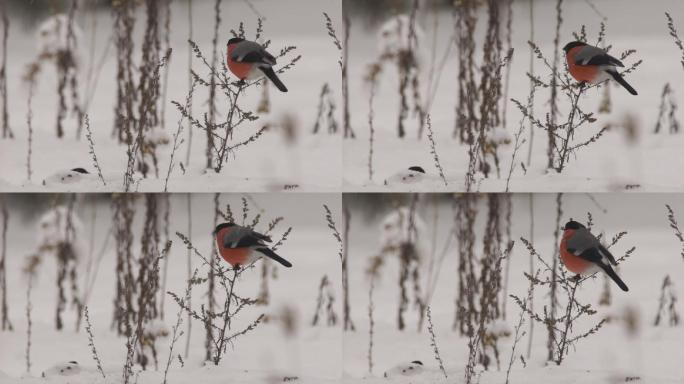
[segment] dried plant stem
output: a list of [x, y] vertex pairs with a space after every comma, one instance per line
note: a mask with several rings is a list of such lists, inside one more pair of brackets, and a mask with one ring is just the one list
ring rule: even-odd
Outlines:
[[[501, 122], [504, 129], [507, 129], [507, 112], [509, 99], [508, 95], [510, 86], [510, 79], [511, 65], [507, 65], [505, 72], [505, 77], [502, 96], [503, 102], [501, 114], [502, 115]], [[513, 0], [505, 0], [506, 14], [506, 51], [510, 51], [513, 49], [512, 44], [512, 32], [513, 10]], [[511, 57], [512, 62], [513, 57]]]
[[[534, 243], [534, 194], [528, 194], [529, 199], [530, 217], [530, 221], [529, 238], [532, 243]], [[526, 355], [527, 355], [528, 360], [531, 356], [534, 332], [534, 322], [530, 313], [529, 326], [529, 335]], [[528, 296], [528, 300], [530, 312], [534, 313], [534, 285], [530, 280], [530, 284]], [[528, 272], [530, 276], [534, 274], [535, 266], [534, 259], [534, 255], [530, 253], [529, 260], [529, 268]]]
[[27, 302], [26, 303], [27, 332], [27, 341], [25, 354], [26, 366], [26, 372], [30, 374], [31, 368], [31, 349], [32, 327], [32, 317], [31, 319], [32, 305], [31, 296], [33, 275], [29, 271], [28, 279], [28, 283], [26, 297]]
[[681, 246], [681, 255], [684, 261], [684, 236], [679, 228], [678, 224], [676, 220], [674, 212], [669, 204], [665, 204], [668, 212], [667, 216], [670, 227], [673, 229], [675, 236], [679, 241]]
[[661, 293], [658, 304], [658, 308], [656, 316], [654, 320], [654, 326], [659, 326], [663, 316], [667, 313], [669, 326], [674, 327], [679, 325], [680, 317], [676, 310], [676, 305], [677, 301], [676, 292], [674, 285], [669, 275], [666, 275], [661, 286]]
[[404, 124], [409, 112], [408, 97], [407, 93], [408, 89], [411, 84], [411, 72], [416, 69], [416, 59], [414, 56], [414, 45], [417, 45], [415, 30], [415, 23], [418, 7], [418, 0], [411, 1], [411, 10], [408, 22], [408, 26], [404, 26], [402, 22], [397, 24], [397, 33], [402, 36], [404, 27], [408, 28], [407, 45], [398, 52], [396, 62], [399, 80], [398, 87], [398, 91], [400, 99], [398, 111], [397, 134], [399, 138], [403, 138], [406, 134], [406, 130]]
[[677, 106], [673, 90], [669, 82], [663, 86], [663, 90], [661, 94], [661, 103], [660, 103], [658, 116], [654, 130], [654, 133], [659, 133], [661, 129], [663, 122], [667, 119], [669, 123], [669, 133], [672, 134], [678, 133], [680, 125], [676, 117]]
[[135, 23], [135, 19], [133, 15], [135, 4], [132, 0], [123, 0], [114, 4], [114, 12], [115, 16], [114, 29], [114, 40], [117, 57], [117, 99], [115, 109], [114, 131], [113, 132], [121, 143], [125, 143], [130, 146], [133, 141], [133, 136], [132, 127], [134, 123], [134, 105], [137, 94], [135, 88], [133, 70], [133, 60], [132, 56], [133, 48], [133, 31]]
[[351, 319], [349, 299], [348, 270], [347, 260], [348, 262], [348, 246], [350, 222], [350, 213], [348, 209], [343, 209], [344, 231], [344, 238], [339, 232], [336, 227], [336, 223], [328, 206], [324, 204], [325, 216], [328, 227], [332, 230], [332, 235], [338, 243], [340, 248], [338, 254], [341, 263], [342, 279], [343, 305], [343, 329], [346, 331], [350, 330], [354, 331], [355, 327]]
[[[530, 46], [529, 59], [529, 74], [531, 75], [530, 80], [530, 93], [532, 97], [529, 104], [529, 108], [530, 114], [534, 115], [534, 94], [532, 90], [535, 85], [533, 78], [535, 74], [534, 69], [534, 52]], [[529, 125], [529, 140], [527, 158], [527, 166], [529, 167], [531, 163], [534, 139], [534, 126], [532, 121], [530, 118]], [[534, 16], [534, 4], [535, 0], [529, 0], [529, 14], [530, 36], [529, 41], [535, 41]]]
[[86, 113], [85, 117], [86, 137], [89, 143], [89, 152], [92, 158], [94, 166], [98, 173], [98, 176], [104, 185], [107, 186], [101, 170], [96, 154], [95, 149], [95, 145], [92, 137], [92, 133], [90, 125], [89, 117]]
[[562, 16], [562, 6], [563, 0], [557, 0], [556, 5], [556, 22], [553, 59], [552, 71], [550, 87], [551, 89], [549, 102], [550, 106], [549, 128], [547, 132], [548, 139], [547, 158], [547, 168], [554, 168], [554, 150], [556, 147], [556, 135], [555, 137], [558, 108], [557, 104], [558, 84], [559, 49], [560, 39], [560, 29], [563, 21]]
[[[189, 103], [188, 114], [192, 117], [192, 92], [190, 91], [193, 87], [193, 55], [192, 50], [189, 49], [187, 58], [188, 74], [188, 81]], [[187, 131], [188, 131], [187, 138], [186, 167], [190, 165], [191, 158], [193, 130], [192, 129], [192, 123], [188, 118]], [[193, 6], [192, 4], [193, 0], [187, 0], [188, 36], [189, 41], [193, 41]]]
[[[211, 61], [212, 71], [209, 84], [209, 97], [208, 102], [209, 104], [207, 134], [206, 159], [206, 168], [212, 168], [213, 164], [213, 154], [212, 149], [214, 146], [214, 138], [212, 134], [213, 127], [216, 121], [216, 94], [217, 80], [214, 71], [218, 64], [218, 53], [217, 49], [218, 39], [218, 33], [221, 22], [221, 0], [215, 0], [214, 7], [214, 14], [215, 16], [212, 43], [212, 57]], [[219, 173], [224, 160], [223, 153], [219, 153], [215, 170], [216, 168]], [[235, 99], [235, 101], [230, 113], [230, 117], [232, 120], [232, 113], [237, 104], [237, 93]], [[226, 142], [222, 143], [223, 152], [225, 152]], [[231, 119], [228, 123], [232, 123]]]
[[[164, 259], [164, 263], [159, 292], [160, 296], [159, 300], [160, 306], [159, 304], [160, 319], [164, 321], [165, 311], [164, 312], [165, 305], [166, 289], [168, 277], [169, 258], [168, 257]], [[170, 233], [171, 196], [172, 195], [164, 192], [162, 199], [164, 207], [164, 216], [163, 220], [164, 234], [164, 243], [165, 243], [171, 240]]]
[[[192, 239], [192, 194], [186, 194], [187, 215], [188, 219], [187, 227], [188, 239], [190, 242]], [[190, 340], [192, 328], [192, 317], [190, 313], [187, 314], [187, 331], [184, 355], [186, 359], [189, 357]], [[190, 248], [187, 249], [187, 275], [189, 281], [192, 277], [192, 252]], [[186, 301], [188, 307], [192, 308], [192, 298], [191, 294], [192, 286], [190, 285], [186, 294]], [[213, 290], [209, 296], [210, 303], [213, 303]], [[213, 305], [210, 305], [208, 310], [213, 311]]]
[[128, 194], [114, 195], [112, 199], [113, 221], [113, 229], [116, 252], [116, 290], [114, 304], [114, 315], [112, 325], [120, 336], [123, 335], [129, 337], [132, 333], [131, 323], [134, 319], [133, 302], [133, 298], [135, 287], [133, 283], [134, 278], [133, 273], [133, 266], [134, 262], [132, 249], [133, 243], [133, 236], [132, 225], [135, 214], [134, 203], [134, 195]]
[[[207, 302], [206, 306], [208, 313], [213, 313], [216, 302], [215, 297], [215, 293], [216, 275], [214, 271], [216, 270], [215, 262], [218, 258], [217, 248], [214, 245], [214, 239], [211, 239], [211, 258], [209, 264], [209, 269], [207, 279]], [[209, 322], [204, 322], [205, 332], [205, 360], [210, 360], [212, 352], [213, 334], [213, 328], [211, 327]], [[214, 206], [214, 210], [213, 229], [217, 226], [222, 213], [220, 207], [220, 193], [215, 193], [213, 198]], [[190, 265], [190, 250], [188, 250], [188, 265]], [[228, 210], [231, 205], [227, 205]], [[227, 221], [231, 221], [232, 217]]]
[[675, 25], [674, 27], [674, 22], [671, 16], [668, 12], [664, 12], [668, 21], [667, 25], [671, 36], [673, 37], [675, 45], [678, 47], [682, 55], [682, 56], [680, 61], [684, 69], [684, 45], [679, 37]]
[[457, 272], [458, 276], [457, 294], [455, 302], [456, 306], [456, 312], [453, 324], [453, 330], [458, 329], [461, 335], [472, 335], [474, 331], [475, 304], [473, 299], [475, 294], [474, 290], [479, 289], [475, 284], [475, 279], [473, 275], [475, 259], [474, 253], [475, 237], [474, 229], [477, 212], [476, 206], [477, 202], [477, 196], [473, 194], [465, 194], [455, 199], [455, 230], [458, 247], [457, 253], [458, 259], [458, 268]]
[[[63, 122], [67, 111], [65, 90], [68, 84], [75, 82], [75, 58], [73, 50], [72, 52], [74, 42], [73, 23], [77, 2], [73, 0], [67, 16], [67, 22], [66, 45], [65, 49], [58, 51], [56, 55], [56, 65], [58, 74], [57, 85], [58, 108], [57, 112], [56, 125], [57, 138], [62, 138], [64, 134]], [[72, 92], [76, 88], [72, 86]]]
[[351, 126], [351, 121], [349, 107], [348, 57], [351, 22], [346, 10], [347, 7], [342, 7], [343, 19], [343, 33], [342, 58], [340, 63], [341, 67], [342, 81], [343, 126], [344, 138], [355, 138], [354, 132]]
[[374, 139], [374, 100], [376, 88], [376, 82], [372, 80], [370, 82], [369, 105], [368, 119], [369, 131], [369, 148], [368, 167], [369, 181], [372, 182], [373, 180], [373, 155], [374, 147], [373, 149]]
[[[165, 181], [164, 186], [164, 192], [168, 192], [168, 183], [170, 176], [175, 164], [174, 161], [176, 151], [178, 150], [183, 143], [183, 139], [180, 138], [183, 130], [183, 121], [185, 117], [182, 113], [178, 122], [177, 127], [176, 133], [174, 135], [172, 152], [170, 157], [169, 164]], [[192, 105], [192, 96], [194, 92], [195, 86], [195, 80], [191, 81], [191, 85], [187, 97], [186, 95], [185, 106], [186, 110], [191, 111]]]
[[[521, 331], [525, 318], [525, 311], [521, 310], [517, 325], [515, 329], [515, 333], [508, 366], [506, 374], [506, 380], [505, 384], [509, 384], [510, 373], [516, 354], [515, 355], [517, 345], [520, 340], [524, 337], [526, 331]], [[525, 300], [524, 304], [528, 303]]]
[[7, 50], [8, 40], [10, 21], [7, 12], [7, 2], [3, 1], [0, 5], [0, 11], [3, 25], [1, 38], [2, 44], [1, 55], [2, 53], [2, 60], [0, 63], [0, 98], [2, 98], [2, 111], [0, 118], [2, 121], [2, 138], [13, 138], [14, 136], [9, 124], [8, 102], [7, 85]]
[[500, 32], [501, 17], [500, 12], [501, 5], [499, 0], [487, 0], [487, 31], [483, 47], [483, 60], [479, 90], [481, 94], [481, 99], [479, 107], [479, 119], [475, 124], [480, 153], [479, 167], [484, 176], [488, 177], [491, 167], [487, 160], [488, 156], [493, 159], [496, 172], [498, 177], [500, 170], [497, 149], [498, 144], [488, 138], [489, 132], [500, 124], [500, 109], [498, 104], [502, 93], [502, 67], [512, 59], [512, 50], [509, 50], [506, 56], [502, 56], [502, 48]]
[[[316, 309], [311, 323], [312, 327], [318, 325], [324, 311], [326, 311], [328, 316], [327, 323], [330, 326], [335, 325], [337, 321], [336, 315], [332, 311], [333, 300], [331, 291], [330, 282], [327, 275], [324, 275], [321, 280], [318, 290], [318, 294], [316, 302]], [[261, 289], [267, 293], [260, 293], [259, 304], [263, 305], [268, 303], [268, 295], [267, 286]], [[267, 281], [268, 269], [265, 263], [262, 266], [262, 282]]]
[[374, 330], [375, 324], [373, 315], [375, 307], [374, 306], [373, 295], [375, 287], [375, 276], [372, 275], [370, 278], [369, 299], [368, 311], [369, 325], [369, 335], [368, 358], [368, 371], [372, 376], [373, 370], [373, 358], [374, 336]]
[[[135, 350], [135, 346], [137, 343], [137, 333], [132, 333], [126, 336], [126, 358], [123, 370], [122, 376], [123, 380], [123, 384], [130, 384], [131, 377], [133, 376], [133, 369]], [[129, 329], [131, 326], [129, 323], [127, 326]], [[128, 321], [128, 316], [125, 320]]]
[[428, 325], [428, 331], [430, 335], [431, 345], [433, 349], [433, 353], [436, 360], [442, 373], [447, 380], [448, 376], [442, 359], [437, 345], [431, 313], [431, 309], [428, 305], [426, 310]]
[[9, 308], [7, 302], [7, 272], [6, 265], [7, 253], [6, 255], [7, 247], [7, 235], [9, 219], [9, 214], [4, 196], [0, 196], [0, 214], [2, 214], [2, 227], [0, 240], [2, 243], [0, 250], [0, 322], [1, 320], [0, 329], [4, 331], [7, 330], [12, 331], [13, 327], [9, 319]]
[[549, 298], [549, 316], [550, 322], [547, 323], [547, 360], [553, 360], [554, 348], [554, 344], [557, 343], [555, 330], [552, 323], [556, 320], [556, 309], [558, 305], [557, 290], [558, 282], [557, 284], [558, 268], [558, 258], [557, 244], [559, 244], [560, 229], [563, 212], [562, 209], [562, 193], [558, 193], [556, 196], [556, 220], [554, 228], [554, 238], [553, 247], [554, 251], [551, 266], [551, 278]]
[[436, 144], [434, 138], [434, 134], [432, 128], [430, 115], [427, 115], [427, 119], [426, 124], [428, 132], [427, 134], [428, 140], [430, 144], [431, 152], [430, 152], [433, 157], [434, 162], [440, 176], [445, 186], [448, 186], [448, 183], [439, 159], [436, 149]]
[[229, 286], [227, 290], [227, 297], [224, 306], [223, 326], [219, 330], [218, 336], [220, 341], [216, 348], [216, 353], [213, 359], [214, 364], [218, 365], [222, 357], [224, 350], [223, 345], [227, 345], [224, 340], [226, 340], [226, 334], [227, 328], [230, 322], [230, 307], [233, 300], [234, 293], [235, 283], [237, 279], [239, 271], [238, 269], [232, 269], [233, 274], [232, 278], [229, 278]]
[[101, 361], [98, 355], [97, 350], [94, 343], [94, 337], [92, 331], [92, 326], [89, 315], [88, 308], [87, 306], [84, 306], [84, 312], [86, 323], [86, 331], [88, 335], [89, 345], [91, 348], [91, 354], [93, 358], [96, 363], [97, 368], [103, 378], [107, 378], [103, 370]]
[[245, 86], [243, 83], [240, 83], [235, 93], [227, 118], [228, 126], [225, 131], [224, 136], [220, 138], [220, 146], [217, 155], [216, 164], [214, 168], [216, 173], [220, 173], [227, 159], [227, 154], [232, 148], [228, 145], [229, 139], [233, 137], [233, 132], [235, 127], [233, 123], [234, 114], [238, 108], [238, 99]]
[[[522, 136], [525, 128], [524, 123], [526, 118], [524, 114], [520, 121], [519, 125], [518, 130], [515, 135], [513, 152], [511, 156], [511, 161], [507, 178], [506, 183], [506, 188], [505, 192], [509, 192], [510, 181], [513, 172], [516, 166], [516, 156], [519, 150], [526, 141]], [[533, 83], [531, 84], [530, 93], [527, 102], [528, 110], [531, 110], [534, 98], [535, 91], [537, 86]]]
[[28, 131], [27, 162], [27, 179], [30, 183], [32, 176], [32, 145], [33, 135], [32, 116], [33, 118], [32, 104], [34, 85], [33, 81], [29, 81], [28, 87], [27, 112], [26, 118]]
[[[183, 332], [180, 328], [182, 324], [183, 318], [182, 319], [183, 311], [183, 305], [181, 305], [179, 309], [177, 314], [176, 323], [173, 328], [173, 331], [169, 351], [167, 362], [164, 372], [164, 377], [163, 384], [167, 383], [168, 370], [169, 370], [173, 356], [174, 346], [183, 334]], [[186, 288], [185, 295], [181, 303], [184, 304], [190, 300], [193, 281], [196, 277], [198, 272], [196, 269], [188, 280]]]
[[[343, 241], [339, 244], [342, 248], [341, 252], [342, 260], [341, 259], [342, 275], [343, 301], [343, 314], [344, 330], [349, 330], [354, 331], [355, 327], [351, 318], [351, 313], [349, 297], [349, 284], [348, 259], [349, 255], [348, 251], [351, 214], [347, 206], [343, 208], [344, 224], [344, 234]], [[330, 211], [326, 208], [328, 213], [328, 217], [330, 217], [329, 224], [332, 224], [334, 231], [336, 232]], [[339, 241], [339, 232], [337, 237]]]
[[474, 59], [475, 47], [474, 33], [477, 20], [475, 13], [476, 2], [472, 0], [466, 0], [458, 3], [454, 3], [454, 12], [456, 19], [455, 28], [458, 61], [458, 102], [456, 110], [456, 121], [454, 134], [459, 136], [460, 142], [472, 145], [474, 141], [475, 107], [476, 99], [478, 98], [477, 85], [475, 82], [475, 63]]
[[[171, 0], [165, 0], [161, 2], [161, 4], [164, 10], [164, 50], [171, 50], [170, 37], [171, 13]], [[163, 130], [166, 128], [165, 121], [165, 115], [167, 103], [168, 79], [169, 69], [169, 65], [164, 67], [163, 84], [161, 92], [160, 104], [161, 108], [159, 118], [160, 116], [160, 126]]]

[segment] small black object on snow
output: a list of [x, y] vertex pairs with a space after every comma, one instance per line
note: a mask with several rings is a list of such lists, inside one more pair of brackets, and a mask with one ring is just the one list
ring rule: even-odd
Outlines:
[[414, 360], [413, 362], [400, 364], [392, 368], [384, 373], [384, 377], [387, 378], [402, 376], [412, 376], [421, 374], [423, 371], [423, 363], [418, 360]]

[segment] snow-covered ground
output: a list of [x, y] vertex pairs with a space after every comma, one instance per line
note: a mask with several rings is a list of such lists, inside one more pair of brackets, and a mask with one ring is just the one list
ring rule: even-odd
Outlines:
[[[270, 51], [276, 55], [284, 46], [297, 46], [296, 51], [281, 59], [278, 65], [284, 65], [298, 53], [303, 57], [294, 67], [279, 76], [289, 89], [289, 93], [280, 93], [274, 87], [269, 88], [270, 112], [261, 114], [258, 121], [244, 125], [234, 134], [236, 143], [248, 138], [267, 122], [276, 124], [255, 142], [236, 150], [221, 174], [205, 173], [206, 132], [193, 130], [191, 145], [186, 122], [180, 139], [184, 139], [175, 156], [175, 164], [168, 183], [168, 190], [180, 192], [233, 191], [239, 192], [292, 190], [311, 191], [338, 190], [341, 183], [341, 140], [339, 135], [327, 135], [325, 121], [319, 135], [312, 135], [321, 88], [328, 82], [336, 106], [335, 119], [340, 123], [340, 71], [337, 63], [339, 54], [327, 33], [322, 12], [328, 13], [337, 27], [341, 26], [341, 3], [336, 0], [295, 0], [291, 1], [223, 2], [218, 46], [222, 57], [231, 29], [237, 30], [240, 22], [244, 20], [247, 37], [253, 39], [259, 15], [264, 18], [264, 37], [271, 40]], [[96, 26], [93, 31], [93, 11], [88, 7], [79, 8], [76, 21], [85, 38], [79, 43], [82, 56], [79, 71], [80, 95], [84, 98], [91, 40], [95, 39], [95, 69], [104, 58], [88, 111], [96, 152], [107, 186], [97, 179], [86, 139], [76, 140], [76, 119], [69, 114], [65, 122], [65, 137], [61, 140], [56, 139], [57, 79], [54, 65], [44, 64], [33, 97], [32, 177], [29, 183], [27, 175], [28, 133], [27, 124], [28, 85], [22, 78], [28, 65], [38, 54], [40, 45], [36, 37], [40, 24], [49, 15], [27, 17], [11, 5], [7, 68], [10, 125], [15, 135], [15, 140], [0, 140], [0, 191], [122, 191], [127, 159], [125, 145], [119, 145], [112, 135], [116, 89], [116, 49], [109, 40], [113, 30], [113, 13], [109, 7], [97, 7], [94, 12]], [[158, 147], [160, 174], [140, 181], [131, 189], [141, 191], [163, 191], [179, 115], [171, 100], [183, 104], [188, 90], [188, 1], [172, 1], [170, 42], [173, 52], [170, 60], [163, 137], [171, 142]], [[214, 22], [213, 1], [193, 1], [193, 38], [207, 57], [211, 58], [211, 43]], [[86, 168], [93, 176], [71, 183], [50, 182], [53, 175], [78, 167]], [[144, 5], [138, 8], [133, 56], [136, 63], [141, 59], [140, 47], [145, 19]], [[200, 121], [207, 108], [208, 89], [199, 86], [194, 95], [193, 112]], [[244, 109], [255, 110], [262, 96], [262, 87], [252, 87], [241, 97]], [[193, 57], [193, 68], [204, 77], [207, 72], [200, 60]], [[292, 121], [292, 128], [283, 128], [282, 121]], [[219, 119], [228, 113], [219, 106]], [[189, 144], [192, 148], [188, 160], [187, 156]]]
[[[293, 263], [293, 268], [275, 267], [275, 277], [269, 278], [270, 300], [269, 305], [246, 308], [234, 322], [233, 330], [240, 329], [263, 312], [271, 319], [237, 340], [218, 367], [204, 364], [204, 330], [201, 322], [193, 321], [188, 354], [185, 358], [186, 334], [177, 342], [168, 376], [168, 383], [187, 383], [192, 382], [223, 383], [227, 380], [238, 383], [281, 382], [287, 377], [298, 377], [297, 383], [330, 383], [341, 377], [342, 335], [340, 326], [311, 326], [321, 277], [328, 275], [335, 298], [334, 310], [340, 315], [340, 290], [339, 245], [327, 227], [323, 203], [329, 206], [335, 219], [341, 224], [341, 198], [332, 194], [256, 194], [248, 198], [251, 207], [250, 216], [262, 212], [262, 222], [256, 229], [264, 230], [271, 219], [282, 215], [286, 220], [271, 234], [278, 239], [289, 225], [294, 228], [278, 253]], [[56, 302], [56, 264], [54, 259], [44, 259], [33, 284], [32, 303], [31, 372], [26, 374], [25, 353], [27, 339], [26, 304], [27, 277], [21, 272], [28, 258], [42, 240], [39, 234], [49, 232], [51, 226], [39, 226], [41, 215], [51, 206], [51, 195], [5, 195], [10, 212], [7, 251], [8, 303], [14, 331], [0, 331], [0, 383], [120, 383], [126, 353], [125, 338], [117, 336], [111, 328], [115, 287], [115, 244], [113, 238], [107, 239], [112, 217], [109, 196], [91, 194], [77, 197], [76, 211], [83, 227], [76, 232], [85, 250], [79, 263], [79, 285], [90, 257], [97, 258], [104, 249], [95, 284], [88, 302], [95, 343], [107, 377], [101, 377], [92, 358], [85, 331], [74, 332], [74, 310], [69, 305], [65, 312], [65, 330], [55, 331], [54, 313]], [[170, 195], [171, 209], [169, 230], [174, 242], [169, 253], [167, 290], [183, 295], [187, 277], [187, 249], [174, 232], [188, 233], [187, 196]], [[192, 241], [202, 254], [209, 256], [212, 244], [213, 194], [192, 194]], [[139, 373], [138, 383], [161, 383], [170, 345], [170, 335], [157, 341], [161, 369]], [[255, 269], [245, 272], [237, 283], [239, 296], [256, 298], [261, 282], [261, 260]], [[164, 295], [164, 318], [161, 323], [169, 332], [176, 322], [178, 306], [168, 295]], [[72, 376], [59, 376], [53, 366], [70, 361], [77, 361], [82, 373]], [[138, 199], [137, 213], [133, 226], [135, 235], [134, 252], [138, 252], [143, 212], [142, 199]], [[235, 213], [241, 217], [241, 195], [221, 195], [221, 206], [230, 203]], [[206, 301], [205, 284], [192, 291], [193, 308]], [[206, 269], [198, 257], [192, 256], [192, 266], [205, 275]], [[184, 357], [184, 368], [179, 364], [177, 353]], [[184, 314], [181, 329], [187, 331], [187, 323]], [[93, 206], [96, 210], [96, 221], [92, 222]], [[52, 377], [40, 378], [43, 372]], [[92, 234], [94, 248], [90, 247]]]
[[[618, 85], [610, 84], [611, 113], [597, 115], [598, 120], [577, 132], [577, 141], [591, 137], [607, 122], [615, 125], [597, 142], [577, 152], [561, 175], [546, 171], [547, 132], [535, 128], [531, 164], [526, 164], [530, 139], [528, 129], [522, 135], [527, 141], [518, 152], [510, 184], [510, 191], [530, 192], [561, 191], [680, 191], [684, 186], [684, 179], [673, 165], [684, 163], [684, 135], [653, 134], [663, 87], [669, 81], [678, 100], [684, 95], [681, 55], [667, 29], [665, 11], [670, 12], [679, 30], [684, 29], [684, 3], [678, 0], [636, 1], [595, 0], [589, 1], [563, 1], [563, 22], [561, 30], [561, 46], [573, 39], [571, 33], [586, 25], [589, 42], [595, 42], [602, 18], [591, 6], [607, 17], [606, 39], [616, 53], [635, 48], [636, 54], [625, 61], [627, 66], [641, 58], [644, 63], [626, 78], [640, 94], [633, 97]], [[417, 140], [417, 119], [411, 111], [406, 121], [407, 136], [403, 139], [397, 138], [397, 120], [399, 101], [397, 67], [389, 63], [380, 77], [374, 105], [374, 136], [373, 148], [374, 178], [369, 181], [368, 170], [369, 145], [368, 106], [369, 84], [364, 80], [368, 65], [375, 61], [384, 45], [378, 37], [383, 23], [395, 15], [389, 11], [381, 16], [361, 14], [362, 7], [357, 7], [352, 20], [349, 76], [351, 100], [351, 116], [356, 138], [343, 140], [344, 185], [345, 191], [463, 191], [468, 162], [468, 148], [453, 138], [458, 92], [456, 47], [451, 48], [435, 90], [434, 100], [429, 111], [437, 149], [448, 184], [444, 185], [435, 166], [427, 136]], [[514, 53], [510, 69], [510, 86], [508, 96], [525, 103], [529, 89], [529, 81], [525, 74], [529, 69], [529, 1], [513, 1], [512, 43]], [[431, 63], [433, 27], [436, 18], [438, 24], [435, 57], [437, 73], [453, 31], [454, 22], [448, 9], [440, 8], [435, 18], [434, 7], [428, 6], [417, 16], [423, 39], [420, 45], [421, 60], [421, 93], [425, 99]], [[535, 1], [535, 41], [547, 57], [552, 57], [555, 23], [555, 1]], [[513, 143], [500, 146], [501, 176], [492, 175], [478, 182], [475, 188], [481, 191], [504, 191], [513, 149]], [[422, 182], [409, 184], [384, 181], [411, 166], [422, 166], [428, 173]], [[508, 102], [506, 135], [512, 140], [522, 116], [514, 104]], [[591, 90], [579, 101], [587, 112], [597, 112], [604, 91]], [[484, 5], [478, 13], [476, 60], [480, 61], [487, 17]], [[537, 89], [535, 114], [543, 120], [548, 107], [548, 89]], [[623, 122], [627, 114], [636, 120], [636, 136], [631, 139]], [[547, 81], [551, 76], [538, 59], [535, 63], [535, 73]], [[561, 120], [569, 108], [566, 97], [560, 99]], [[525, 161], [526, 173], [519, 165]]]
[[[510, 383], [621, 383], [637, 377], [636, 383], [676, 383], [684, 380], [684, 369], [679, 351], [684, 340], [684, 325], [653, 327], [663, 278], [668, 274], [674, 282], [676, 296], [684, 296], [682, 247], [667, 223], [665, 204], [671, 205], [680, 223], [684, 220], [684, 197], [670, 194], [598, 194], [593, 196], [601, 208], [586, 194], [568, 194], [563, 196], [563, 219], [573, 218], [585, 222], [588, 210], [593, 214], [594, 233], [603, 233], [609, 238], [623, 230], [629, 232], [612, 250], [618, 256], [634, 245], [637, 249], [619, 268], [618, 272], [629, 287], [629, 292], [622, 292], [613, 285], [610, 289], [612, 300], [609, 306], [598, 305], [604, 282], [603, 277], [587, 281], [581, 286], [578, 301], [592, 305], [599, 312], [587, 321], [579, 321], [572, 330], [576, 335], [606, 316], [613, 317], [597, 334], [578, 342], [561, 366], [546, 363], [546, 332], [540, 324], [535, 324], [531, 356], [527, 355], [528, 335], [524, 336], [518, 345], [510, 376]], [[448, 233], [452, 228], [454, 218], [449, 195], [441, 195], [434, 206], [435, 194], [422, 195], [417, 210], [420, 221], [427, 224], [418, 241], [428, 251], [423, 261], [422, 286], [426, 287], [427, 269], [431, 258], [435, 213], [437, 209], [436, 252], [437, 258], [446, 249], [446, 257], [437, 269], [435, 289], [430, 303], [437, 343], [449, 378], [445, 380], [435, 360], [427, 330], [416, 331], [418, 314], [411, 303], [406, 312], [407, 330], [397, 331], [397, 308], [400, 293], [396, 282], [399, 276], [398, 259], [387, 258], [374, 292], [374, 370], [369, 375], [367, 363], [369, 335], [368, 304], [369, 281], [366, 272], [371, 256], [379, 254], [385, 216], [392, 212], [392, 201], [400, 199], [369, 195], [345, 195], [344, 205], [351, 209], [350, 254], [350, 299], [355, 330], [344, 334], [344, 381], [350, 383], [462, 383], [468, 355], [468, 339], [452, 329], [458, 284], [456, 242], [445, 248]], [[519, 239], [523, 237], [530, 239], [529, 195], [514, 194], [511, 236], [516, 243], [511, 254], [508, 293], [523, 297], [527, 294], [528, 281], [522, 274], [529, 269], [529, 254]], [[534, 246], [548, 261], [551, 254], [555, 221], [555, 194], [535, 194], [534, 199]], [[481, 374], [479, 383], [504, 383], [513, 341], [511, 336], [500, 339], [501, 371], [494, 368]], [[395, 376], [390, 380], [383, 377], [384, 373], [415, 360], [423, 362], [423, 372], [412, 376]], [[510, 299], [506, 299], [506, 319], [498, 326], [513, 332], [519, 317], [519, 307]], [[486, 206], [481, 198], [476, 226], [476, 255], [481, 252]], [[547, 292], [537, 288], [534, 307], [540, 310], [548, 301]], [[634, 332], [628, 332], [626, 320], [629, 311], [635, 315]], [[680, 317], [684, 311], [681, 301], [675, 304]], [[529, 331], [527, 319], [521, 330]], [[526, 367], [521, 363], [520, 354], [526, 359]]]

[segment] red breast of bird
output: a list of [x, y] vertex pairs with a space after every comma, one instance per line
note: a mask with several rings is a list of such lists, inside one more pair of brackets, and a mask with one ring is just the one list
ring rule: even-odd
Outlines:
[[254, 71], [257, 69], [253, 63], [246, 63], [238, 62], [231, 59], [233, 51], [239, 43], [233, 43], [227, 45], [227, 54], [226, 61], [229, 69], [238, 79], [243, 80], [254, 77], [255, 76]]
[[600, 70], [600, 66], [592, 65], [581, 65], [575, 64], [575, 55], [579, 53], [585, 46], [578, 46], [570, 49], [566, 55], [566, 62], [570, 73], [578, 82], [596, 83], [600, 81], [600, 75], [603, 71]]
[[584, 274], [588, 273], [595, 268], [594, 264], [573, 254], [567, 250], [567, 242], [574, 234], [575, 230], [571, 229], [566, 229], [563, 233], [560, 246], [560, 257], [562, 262], [568, 270], [576, 274]]
[[223, 238], [233, 228], [225, 227], [216, 232], [215, 237], [216, 244], [219, 255], [226, 261], [233, 266], [239, 265], [244, 266], [251, 264], [251, 260], [253, 255], [253, 251], [250, 247], [230, 248], [223, 246]]

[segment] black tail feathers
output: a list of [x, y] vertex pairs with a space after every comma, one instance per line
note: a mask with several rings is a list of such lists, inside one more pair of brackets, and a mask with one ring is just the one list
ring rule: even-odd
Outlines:
[[612, 77], [612, 78], [625, 88], [629, 93], [633, 95], [637, 95], [637, 92], [618, 72], [610, 70], [612, 71], [607, 71]]
[[275, 253], [270, 249], [265, 247], [263, 248], [258, 248], [257, 250], [266, 256], [276, 261], [284, 266], [289, 268], [293, 266], [292, 265], [291, 263]]
[[603, 263], [599, 263], [599, 265], [606, 273], [622, 290], [626, 292], [629, 291], [628, 287], [615, 272], [610, 265], [605, 264]]
[[283, 84], [277, 76], [276, 74], [270, 66], [266, 66], [268, 67], [260, 67], [261, 70], [276, 87], [282, 92], [288, 92], [288, 91], [287, 87]]

